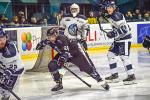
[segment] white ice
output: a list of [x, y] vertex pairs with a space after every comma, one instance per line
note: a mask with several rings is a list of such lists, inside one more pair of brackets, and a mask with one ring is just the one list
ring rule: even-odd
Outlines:
[[[110, 86], [110, 91], [105, 91], [101, 89], [91, 88], [88, 87], [79, 80], [73, 76], [73, 75], [68, 72], [64, 75], [63, 80], [63, 84], [64, 88], [63, 90], [56, 93], [50, 91], [51, 89], [55, 84], [52, 79], [50, 73], [46, 72], [45, 73], [29, 72], [25, 73], [21, 78], [19, 83], [15, 91], [18, 96], [23, 100], [150, 100], [150, 54], [144, 49], [135, 49], [135, 48], [131, 50], [131, 55], [130, 57], [134, 67], [135, 73], [137, 80], [137, 84], [131, 85], [123, 85], [122, 81], [127, 76], [123, 66], [122, 67], [122, 63], [118, 63], [118, 67], [120, 82], [118, 83], [113, 83], [109, 84]], [[91, 57], [98, 71], [102, 76], [103, 78], [109, 75], [109, 73], [110, 73], [107, 59], [106, 52], [100, 53], [90, 54]], [[77, 67], [71, 69], [80, 76], [87, 82], [98, 88], [99, 88], [98, 84], [94, 83], [93, 79], [92, 79], [85, 74], [80, 72]], [[13, 96], [10, 97], [14, 100], [15, 100]], [[117, 62], [120, 62], [119, 58]]]

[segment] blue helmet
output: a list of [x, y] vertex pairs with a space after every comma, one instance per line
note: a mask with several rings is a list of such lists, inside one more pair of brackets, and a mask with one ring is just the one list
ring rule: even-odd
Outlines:
[[115, 2], [113, 1], [108, 1], [106, 4], [106, 8], [109, 7], [117, 8], [116, 7]]
[[58, 35], [59, 31], [58, 33], [58, 28], [54, 27], [53, 27], [49, 29], [48, 28], [46, 35], [48, 36], [52, 36], [53, 34]]
[[0, 38], [4, 37], [5, 35], [6, 37], [6, 34], [0, 26]]

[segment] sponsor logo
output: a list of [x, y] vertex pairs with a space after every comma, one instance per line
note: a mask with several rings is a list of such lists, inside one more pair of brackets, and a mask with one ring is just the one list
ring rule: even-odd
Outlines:
[[137, 39], [138, 43], [142, 43], [143, 40], [146, 35], [150, 35], [150, 24], [137, 24], [137, 35], [138, 39], [137, 37], [138, 41]]
[[24, 51], [28, 50], [29, 52], [32, 48], [32, 44], [31, 39], [32, 41], [32, 36], [30, 32], [24, 32], [21, 34], [22, 46], [22, 50]]

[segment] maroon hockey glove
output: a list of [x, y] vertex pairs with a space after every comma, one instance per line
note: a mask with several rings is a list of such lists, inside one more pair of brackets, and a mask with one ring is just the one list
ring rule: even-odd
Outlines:
[[64, 66], [65, 61], [66, 63], [66, 58], [64, 57], [59, 57], [58, 62], [57, 61], [58, 66]]

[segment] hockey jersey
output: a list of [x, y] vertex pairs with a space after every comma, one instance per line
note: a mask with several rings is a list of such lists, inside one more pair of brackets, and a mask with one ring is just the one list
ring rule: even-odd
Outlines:
[[67, 14], [69, 15], [66, 15], [61, 19], [60, 24], [61, 27], [65, 28], [64, 35], [65, 35], [70, 39], [76, 39], [76, 38], [80, 39], [81, 37], [85, 38], [87, 35], [88, 26], [88, 22], [87, 18], [83, 15], [78, 14], [76, 17], [73, 17], [72, 14]]
[[4, 70], [9, 69], [13, 70], [13, 72], [18, 72], [14, 74], [17, 74], [15, 75], [21, 74], [23, 69], [24, 69], [24, 66], [18, 51], [15, 44], [11, 42], [7, 41], [9, 42], [6, 42], [6, 44], [5, 48], [0, 50], [0, 71], [2, 74]]
[[63, 35], [59, 35], [56, 40], [55, 43], [53, 43], [48, 40], [47, 39], [43, 40], [39, 43], [38, 44], [36, 48], [38, 50], [43, 49], [43, 47], [45, 47], [47, 45], [51, 47], [57, 51], [60, 55], [66, 53], [70, 56], [68, 57], [71, 57], [77, 55], [78, 55], [79, 52], [81, 52], [81, 50], [79, 46], [78, 47], [78, 42], [77, 41], [73, 41], [71, 42], [67, 36]]
[[108, 19], [110, 23], [112, 26], [114, 32], [116, 32], [116, 36], [114, 38], [115, 41], [124, 40], [129, 39], [133, 36], [131, 36], [131, 31], [130, 33], [131, 30], [125, 19], [124, 15], [119, 12], [115, 12], [111, 15], [110, 15]]

